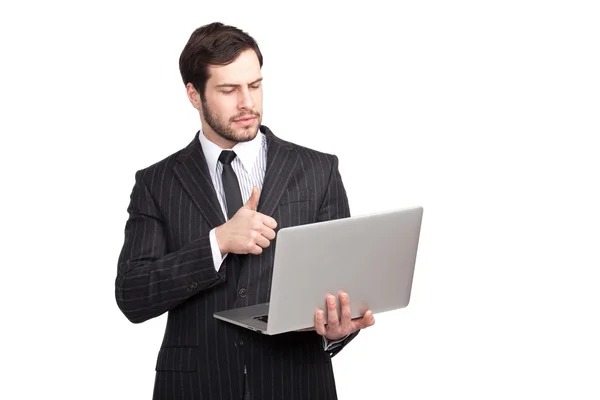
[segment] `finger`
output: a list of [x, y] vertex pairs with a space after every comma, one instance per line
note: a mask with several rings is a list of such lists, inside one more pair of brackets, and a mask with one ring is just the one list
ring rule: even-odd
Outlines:
[[258, 187], [254, 186], [250, 197], [247, 202], [246, 201], [245, 207], [250, 209], [251, 210], [256, 210], [258, 204], [259, 198], [259, 192]]
[[325, 320], [324, 313], [322, 310], [318, 309], [315, 314], [315, 329], [318, 334], [322, 336], [326, 335]]
[[364, 326], [367, 327], [373, 326], [375, 323], [375, 319], [373, 314], [372, 311], [368, 310], [363, 318]]
[[271, 229], [275, 229], [277, 227], [277, 223], [275, 219], [266, 215], [258, 213], [261, 218], [263, 225]]
[[264, 225], [260, 231], [261, 235], [268, 239], [269, 240], [273, 240], [276, 236], [275, 231], [265, 226]]
[[328, 324], [328, 329], [333, 329], [335, 332], [339, 327], [339, 319], [336, 306], [336, 298], [332, 295], [327, 296]]
[[250, 254], [259, 255], [263, 252], [263, 250], [260, 246], [256, 245], [252, 245], [249, 251]]
[[341, 292], [339, 296], [341, 308], [341, 312], [342, 316], [341, 319], [341, 323], [342, 329], [350, 329], [351, 321], [351, 312], [350, 301], [349, 297], [345, 292]]
[[266, 238], [259, 234], [258, 233], [254, 239], [255, 243], [255, 244], [261, 247], [262, 248], [266, 248], [270, 246], [270, 241]]
[[354, 331], [372, 326], [375, 324], [375, 320], [373, 315], [371, 311], [369, 310], [364, 314], [363, 318], [358, 319], [354, 321], [352, 321], [352, 331]]

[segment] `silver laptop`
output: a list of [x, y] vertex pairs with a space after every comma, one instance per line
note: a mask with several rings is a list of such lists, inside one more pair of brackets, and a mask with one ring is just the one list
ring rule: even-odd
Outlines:
[[[314, 318], [317, 308], [323, 309], [327, 322], [326, 294], [330, 293], [336, 295], [342, 290], [349, 294], [352, 318], [358, 318], [370, 309], [374, 314], [406, 307], [410, 299], [423, 211], [421, 206], [279, 229], [276, 240], [270, 302], [214, 313], [216, 318], [265, 334], [270, 335], [314, 327]], [[338, 302], [338, 316], [341, 309]]]

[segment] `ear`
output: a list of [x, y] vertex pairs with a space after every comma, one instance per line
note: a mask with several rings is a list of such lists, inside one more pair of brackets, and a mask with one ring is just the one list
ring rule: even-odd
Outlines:
[[186, 92], [189, 100], [193, 107], [199, 110], [201, 109], [201, 101], [199, 93], [196, 90], [193, 85], [193, 84], [188, 82], [186, 85]]

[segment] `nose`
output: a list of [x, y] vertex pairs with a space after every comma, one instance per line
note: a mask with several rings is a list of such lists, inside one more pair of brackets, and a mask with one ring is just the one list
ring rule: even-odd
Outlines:
[[243, 88], [245, 89], [239, 91], [238, 104], [238, 108], [241, 109], [247, 109], [251, 110], [254, 106], [254, 102], [252, 96], [250, 92], [247, 88]]

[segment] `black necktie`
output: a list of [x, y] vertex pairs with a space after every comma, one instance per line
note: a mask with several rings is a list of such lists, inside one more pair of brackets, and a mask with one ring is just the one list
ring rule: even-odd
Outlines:
[[232, 151], [225, 151], [225, 150], [220, 153], [219, 160], [223, 165], [222, 178], [223, 186], [226, 198], [228, 219], [232, 219], [233, 215], [243, 206], [241, 193], [237, 177], [230, 163], [236, 158], [236, 153]]

